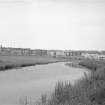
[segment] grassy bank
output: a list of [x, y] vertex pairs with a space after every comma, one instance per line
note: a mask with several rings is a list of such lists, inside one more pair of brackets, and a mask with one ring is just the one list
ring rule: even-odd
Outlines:
[[0, 71], [4, 71], [10, 69], [21, 67], [31, 66], [35, 65], [44, 64], [52, 63], [56, 62], [65, 61], [65, 59], [57, 58], [50, 57], [46, 56], [0, 56]]
[[101, 60], [103, 61], [99, 60], [101, 61], [91, 60], [84, 60], [82, 61], [78, 64], [89, 69], [93, 71], [95, 71], [105, 66], [105, 61]]
[[85, 73], [85, 77], [78, 81], [77, 82], [74, 86], [67, 82], [66, 83], [58, 82], [56, 85], [55, 89], [51, 95], [47, 97], [46, 95], [42, 95], [41, 100], [37, 103], [33, 105], [105, 105], [105, 62], [103, 61], [86, 60], [85, 61], [81, 61], [79, 64], [82, 66], [86, 66], [84, 67], [91, 69], [91, 71], [92, 71], [90, 76], [87, 76]]

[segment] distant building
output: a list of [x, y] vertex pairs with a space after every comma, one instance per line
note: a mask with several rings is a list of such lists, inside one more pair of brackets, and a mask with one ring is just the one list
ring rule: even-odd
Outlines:
[[54, 50], [48, 50], [47, 53], [48, 56], [56, 57], [56, 51]]
[[0, 55], [10, 55], [10, 51], [9, 48], [3, 47], [1, 47], [0, 50]]
[[22, 55], [22, 49], [20, 48], [9, 48], [9, 55], [20, 56]]
[[82, 56], [85, 58], [92, 59], [101, 60], [105, 60], [105, 55], [101, 54], [94, 54], [82, 53]]
[[30, 55], [32, 56], [36, 56], [36, 50], [30, 50]]
[[101, 60], [105, 60], [105, 55], [100, 55], [99, 58]]
[[65, 53], [66, 56], [81, 56], [82, 52], [80, 51], [76, 51], [66, 50]]
[[36, 50], [36, 55], [43, 56], [47, 56], [47, 50], [36, 49], [35, 52]]
[[65, 57], [66, 55], [64, 51], [62, 50], [56, 50], [56, 57]]
[[30, 54], [30, 49], [28, 48], [24, 48], [26, 49], [22, 49], [22, 55], [29, 56]]

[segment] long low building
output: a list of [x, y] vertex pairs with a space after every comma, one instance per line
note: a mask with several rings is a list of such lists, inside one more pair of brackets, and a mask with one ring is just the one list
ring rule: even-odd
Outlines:
[[37, 49], [33, 50], [29, 48], [18, 48], [4, 47], [0, 47], [0, 55], [8, 55], [21, 56], [33, 56], [38, 55], [42, 56], [43, 55], [47, 55], [47, 50], [43, 50]]
[[76, 56], [74, 57], [78, 56], [81, 56], [82, 52], [81, 51], [77, 51], [65, 50], [48, 50], [48, 55], [55, 57], [65, 57]]
[[94, 54], [82, 53], [82, 56], [89, 59], [90, 59], [103, 60], [105, 60], [105, 55], [103, 54]]
[[6, 55], [21, 56], [45, 56], [60, 57], [69, 57], [67, 58], [72, 57], [76, 57], [74, 58], [82, 57], [90, 59], [105, 59], [105, 55], [96, 51], [90, 51], [92, 52], [88, 51], [87, 52], [85, 51], [79, 51], [65, 50], [47, 50], [37, 49], [23, 48], [18, 48], [6, 47], [2, 47], [1, 45], [0, 50], [0, 55]]

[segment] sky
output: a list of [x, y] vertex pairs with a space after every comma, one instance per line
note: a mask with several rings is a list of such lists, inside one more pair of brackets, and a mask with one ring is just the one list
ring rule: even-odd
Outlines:
[[0, 44], [2, 44], [2, 46], [9, 47], [19, 47], [23, 48], [42, 49], [52, 49], [73, 50], [105, 50], [105, 0], [0, 0]]

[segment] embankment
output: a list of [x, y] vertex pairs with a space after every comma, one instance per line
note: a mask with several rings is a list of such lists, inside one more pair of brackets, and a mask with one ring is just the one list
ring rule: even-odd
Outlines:
[[47, 56], [0, 56], [0, 71], [11, 70], [9, 69], [24, 67], [30, 66], [39, 65], [52, 63], [65, 61], [65, 59], [57, 58], [55, 58]]

